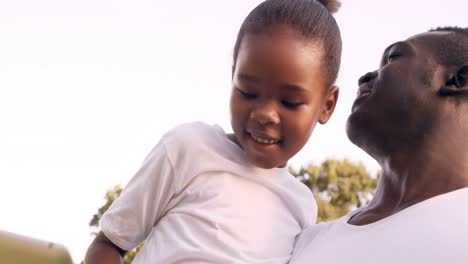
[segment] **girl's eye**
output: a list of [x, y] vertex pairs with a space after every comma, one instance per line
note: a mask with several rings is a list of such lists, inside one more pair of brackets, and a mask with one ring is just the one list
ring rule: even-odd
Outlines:
[[388, 62], [394, 61], [395, 60], [401, 57], [402, 54], [399, 52], [391, 52], [388, 56]]
[[295, 108], [303, 104], [302, 102], [292, 102], [284, 100], [283, 99], [282, 103], [285, 107], [290, 108]]
[[249, 99], [254, 99], [258, 96], [256, 94], [247, 92], [240, 89], [236, 89], [244, 98]]

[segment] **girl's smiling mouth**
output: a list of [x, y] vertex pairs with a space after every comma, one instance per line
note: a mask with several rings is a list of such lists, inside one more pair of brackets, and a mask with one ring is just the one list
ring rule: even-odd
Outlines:
[[255, 131], [247, 129], [247, 133], [250, 138], [254, 141], [258, 143], [265, 144], [276, 144], [280, 142], [280, 140], [262, 133]]

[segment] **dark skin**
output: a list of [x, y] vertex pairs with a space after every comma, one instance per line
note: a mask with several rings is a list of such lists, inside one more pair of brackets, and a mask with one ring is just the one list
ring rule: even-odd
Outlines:
[[338, 97], [339, 91], [337, 86], [329, 86], [325, 68], [324, 50], [320, 41], [306, 39], [298, 32], [285, 25], [276, 25], [270, 27], [267, 32], [256, 34], [247, 34], [242, 41], [233, 73], [230, 105], [231, 115], [231, 123], [235, 136], [234, 142], [241, 146], [251, 164], [255, 166], [267, 169], [286, 166], [289, 159], [302, 149], [309, 139], [317, 123], [324, 124], [328, 121], [334, 110]]
[[86, 253], [85, 260], [85, 264], [101, 263], [123, 263], [123, 257], [127, 252], [114, 244], [101, 232], [100, 232], [93, 241], [88, 249]]
[[382, 174], [374, 197], [369, 206], [352, 217], [348, 222], [354, 225], [365, 225], [378, 221], [432, 197], [468, 186], [468, 114], [468, 60], [462, 65], [441, 65], [435, 59], [434, 55], [443, 38], [450, 32], [428, 32], [413, 37], [405, 41], [394, 44], [385, 51], [380, 69], [364, 76], [360, 80], [360, 89], [351, 114], [348, 120], [347, 132], [350, 140], [375, 158], [381, 166]]

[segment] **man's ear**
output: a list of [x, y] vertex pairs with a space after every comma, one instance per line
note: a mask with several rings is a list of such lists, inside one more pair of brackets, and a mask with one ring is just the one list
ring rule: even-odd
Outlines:
[[319, 124], [323, 124], [327, 123], [333, 113], [334, 110], [339, 96], [339, 87], [335, 85], [334, 85], [327, 91], [327, 95], [324, 99], [325, 101], [322, 108], [322, 111], [319, 117]]
[[468, 65], [464, 65], [461, 67], [459, 67], [455, 73], [449, 76], [444, 84], [439, 91], [440, 94], [449, 96], [452, 95], [464, 94], [468, 94]]

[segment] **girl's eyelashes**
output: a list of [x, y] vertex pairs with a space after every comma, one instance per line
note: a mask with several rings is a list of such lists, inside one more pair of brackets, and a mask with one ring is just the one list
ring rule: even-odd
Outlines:
[[[236, 88], [236, 90], [242, 97], [246, 99], [251, 100], [258, 98], [257, 94], [250, 92], [248, 92], [239, 88]], [[304, 104], [303, 102], [298, 102], [286, 100], [281, 100], [281, 103], [284, 107], [292, 109], [296, 108]]]
[[244, 98], [249, 99], [254, 99], [258, 96], [256, 94], [244, 91], [244, 90], [237, 88], [236, 89]]
[[285, 107], [290, 108], [296, 108], [303, 104], [302, 102], [292, 102], [284, 100], [281, 102]]

